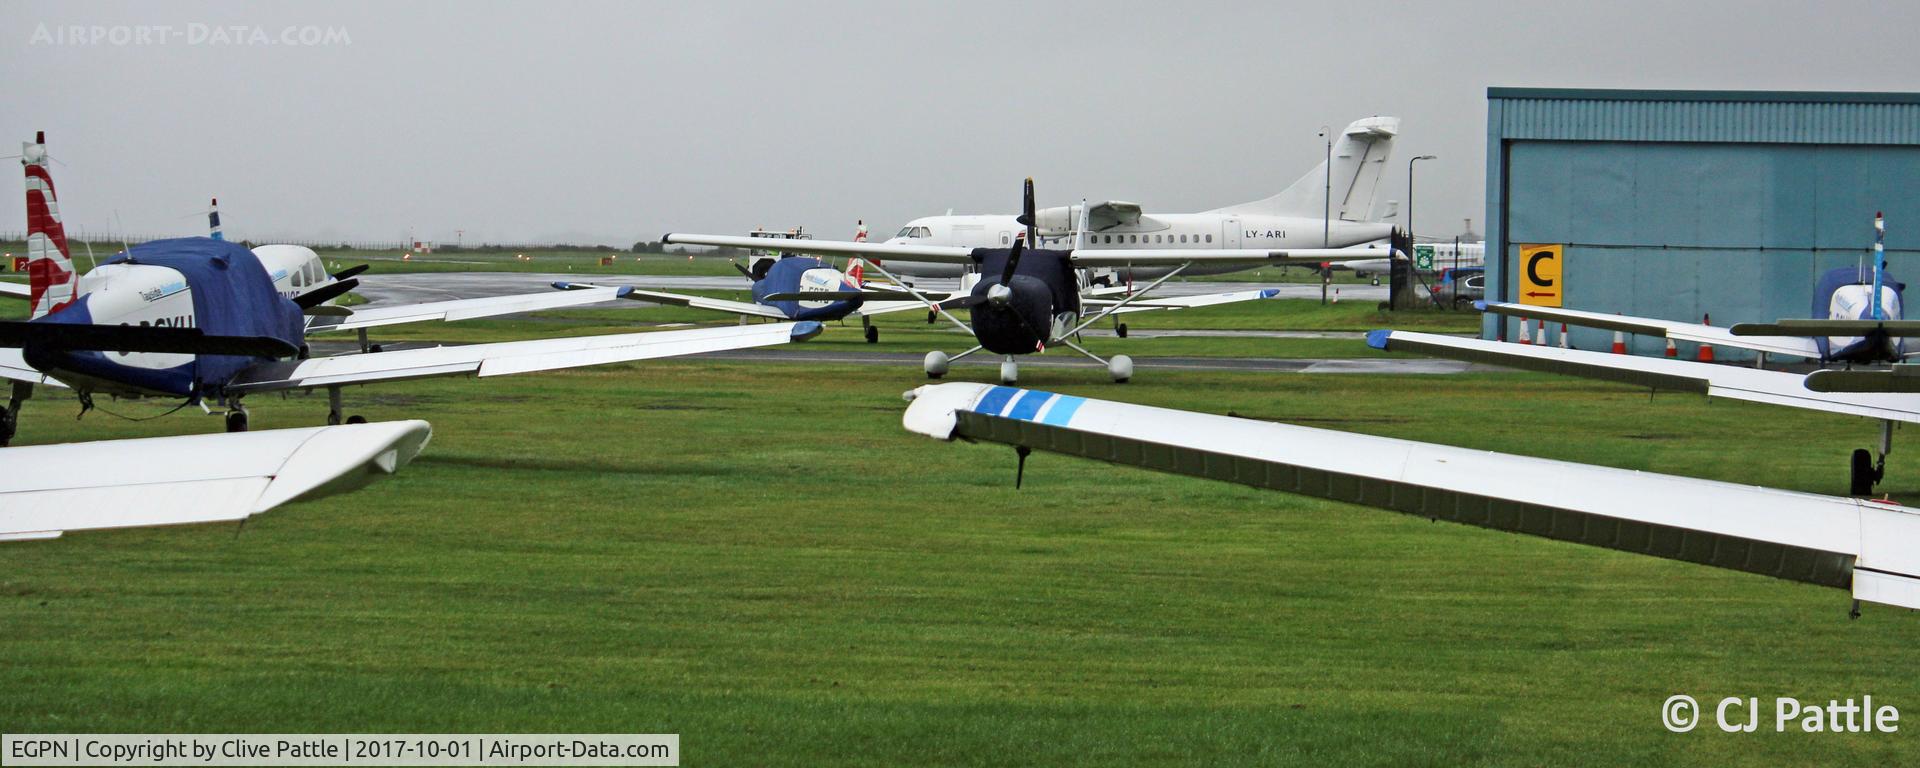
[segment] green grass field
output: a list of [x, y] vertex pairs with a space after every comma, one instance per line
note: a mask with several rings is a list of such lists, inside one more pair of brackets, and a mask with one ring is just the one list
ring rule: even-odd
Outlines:
[[[84, 533], [0, 548], [0, 726], [6, 732], [680, 732], [685, 765], [1329, 764], [1346, 765], [1738, 764], [1905, 765], [1917, 754], [1908, 723], [1898, 734], [1667, 733], [1658, 714], [1668, 695], [1794, 697], [1809, 702], [1863, 695], [1920, 712], [1920, 614], [1872, 605], [1850, 622], [1846, 592], [1050, 455], [1032, 457], [1024, 490], [1012, 488], [1014, 457], [1006, 447], [934, 442], [900, 429], [901, 392], [924, 381], [915, 367], [760, 364], [682, 359], [497, 379], [424, 381], [348, 390], [349, 410], [376, 420], [421, 417], [436, 427], [428, 451], [396, 477], [351, 495], [281, 508], [245, 525]], [[1022, 384], [1077, 394], [1822, 493], [1844, 493], [1846, 451], [1872, 442], [1871, 422], [1532, 374], [1373, 376], [1144, 371], [1127, 386], [1105, 384], [1103, 371], [1032, 368]], [[192, 411], [132, 422], [51, 399], [28, 403], [19, 444], [217, 431], [221, 420]], [[382, 338], [512, 339], [682, 320], [680, 309], [599, 310], [396, 330]], [[1262, 302], [1183, 315], [1196, 326], [1258, 322], [1257, 308], [1323, 330], [1375, 328], [1373, 309]], [[1357, 340], [1134, 339], [1090, 339], [1099, 351], [1148, 356], [1177, 341], [1202, 354], [1307, 352], [1292, 342], [1365, 349]], [[253, 397], [255, 428], [320, 424], [324, 396]], [[1897, 447], [1887, 485], [1896, 498], [1920, 498], [1920, 463]], [[892, 318], [883, 349], [963, 339]], [[854, 328], [835, 328], [809, 344], [866, 349]], [[130, 418], [160, 414], [160, 404], [101, 403]], [[1457, 315], [1408, 318], [1445, 330]], [[953, 378], [985, 380], [993, 369], [959, 369]]]

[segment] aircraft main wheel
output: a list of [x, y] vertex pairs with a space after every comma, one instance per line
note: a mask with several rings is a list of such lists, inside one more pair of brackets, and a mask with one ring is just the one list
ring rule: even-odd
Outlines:
[[330, 412], [327, 416], [326, 423], [329, 426], [335, 426], [342, 423], [342, 416], [337, 412]]
[[1128, 355], [1116, 355], [1108, 360], [1109, 371], [1115, 383], [1128, 383], [1133, 373], [1133, 363]]
[[1018, 364], [1014, 361], [1009, 360], [1003, 362], [1000, 367], [1000, 380], [1003, 385], [1013, 385], [1017, 384], [1018, 376]]
[[923, 361], [923, 368], [929, 379], [939, 379], [947, 373], [949, 368], [949, 357], [943, 352], [936, 350], [928, 352]]
[[931, 325], [935, 323], [938, 317], [938, 314], [936, 310], [929, 310], [927, 313], [927, 324]]
[[865, 328], [865, 341], [870, 344], [877, 343], [879, 339], [879, 332], [877, 327], [869, 326]]
[[368, 353], [379, 353], [383, 351], [382, 345], [377, 344], [373, 344], [368, 347]]
[[1852, 452], [1851, 459], [1850, 486], [1850, 495], [1858, 497], [1870, 496], [1876, 479], [1872, 455], [1868, 449], [1857, 449]]
[[248, 432], [249, 424], [248, 414], [242, 410], [234, 410], [227, 413], [225, 419], [226, 431], [230, 433], [237, 432]]
[[302, 343], [298, 350], [297, 359], [306, 360], [311, 358], [311, 350], [308, 344]]
[[346, 420], [346, 424], [363, 424], [367, 423], [367, 419], [363, 416], [359, 415], [351, 415]]
[[1128, 326], [1124, 323], [1119, 323], [1116, 328], [1116, 335], [1120, 338], [1127, 338], [1128, 334]]
[[9, 409], [0, 409], [0, 448], [9, 445], [12, 437], [15, 435], [17, 427], [17, 413]]

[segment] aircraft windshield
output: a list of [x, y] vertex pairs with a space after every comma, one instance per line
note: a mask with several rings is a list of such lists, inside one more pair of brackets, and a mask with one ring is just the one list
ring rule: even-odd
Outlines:
[[921, 226], [908, 226], [903, 228], [894, 236], [897, 238], [925, 238], [931, 236], [930, 228]]

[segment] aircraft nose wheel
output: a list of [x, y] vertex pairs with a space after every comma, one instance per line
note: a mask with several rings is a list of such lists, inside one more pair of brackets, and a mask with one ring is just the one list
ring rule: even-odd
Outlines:
[[1000, 380], [1003, 385], [1013, 385], [1017, 384], [1018, 376], [1018, 363], [1009, 357], [1000, 365]]
[[1884, 476], [1884, 465], [1876, 466], [1871, 451], [1863, 448], [1854, 450], [1851, 456], [1850, 495], [1858, 497], [1872, 496], [1873, 488]]
[[1126, 323], [1121, 323], [1116, 326], [1116, 335], [1120, 338], [1127, 338], [1128, 334], [1128, 327]]
[[879, 331], [877, 327], [871, 326], [866, 326], [864, 333], [866, 342], [870, 344], [878, 343], [879, 338]]
[[249, 418], [246, 411], [236, 408], [225, 415], [225, 427], [227, 432], [232, 433], [249, 431]]

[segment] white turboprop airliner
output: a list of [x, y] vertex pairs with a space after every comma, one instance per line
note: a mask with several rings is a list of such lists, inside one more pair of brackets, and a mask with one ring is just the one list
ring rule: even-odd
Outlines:
[[983, 384], [951, 383], [923, 386], [911, 392], [903, 424], [909, 431], [948, 441], [955, 438], [1013, 445], [1021, 459], [1038, 450], [1376, 507], [1434, 519], [1713, 566], [1850, 590], [1855, 600], [1920, 609], [1920, 514], [1894, 503], [1806, 493], [1529, 457]]
[[[1376, 190], [1400, 124], [1397, 117], [1373, 117], [1350, 123], [1332, 147], [1331, 174], [1325, 161], [1273, 197], [1196, 213], [1146, 213], [1140, 204], [1117, 201], [1043, 208], [1035, 213], [1040, 247], [1060, 247], [1073, 243], [1075, 226], [1086, 207], [1087, 237], [1076, 246], [1086, 250], [1246, 249], [1287, 250], [1342, 248], [1388, 238], [1395, 227], [1372, 220]], [[948, 215], [914, 218], [885, 243], [891, 245], [1008, 249], [1025, 228], [1014, 215]], [[886, 267], [897, 274], [927, 277], [959, 277], [967, 265], [901, 260], [887, 260]], [[1165, 266], [1128, 266], [1114, 270], [1119, 280], [1150, 280], [1171, 271]], [[1250, 268], [1245, 265], [1195, 264], [1183, 273], [1189, 276], [1221, 273]], [[1330, 186], [1332, 205], [1325, 205]]]

